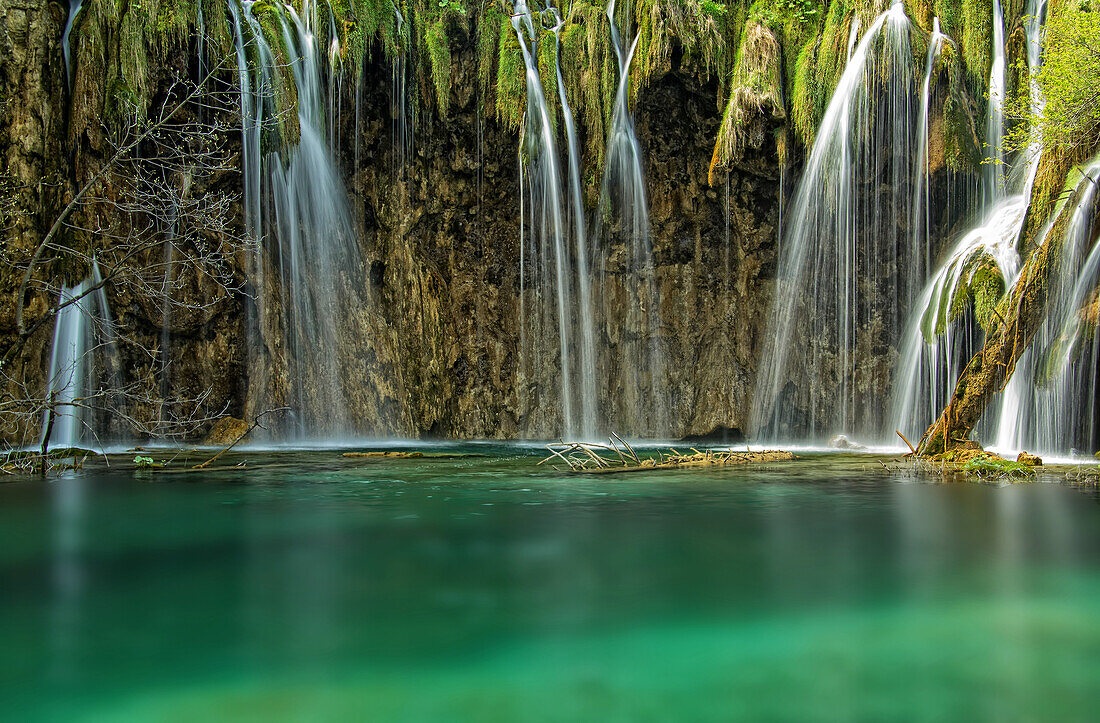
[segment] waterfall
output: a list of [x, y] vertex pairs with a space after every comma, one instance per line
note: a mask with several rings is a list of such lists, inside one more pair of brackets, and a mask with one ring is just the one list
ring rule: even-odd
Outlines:
[[856, 15], [851, 18], [846, 59], [850, 62], [859, 39], [859, 33], [861, 29], [861, 21], [860, 16]]
[[[1023, 150], [1009, 174], [1002, 151], [1004, 70], [1003, 19], [999, 2], [994, 3], [994, 35], [1003, 41], [994, 43], [994, 58], [986, 126], [993, 159], [983, 170], [983, 211], [980, 222], [953, 246], [928, 282], [908, 321], [895, 376], [890, 427], [918, 437], [945, 407], [965, 364], [981, 345], [982, 335], [970, 314], [954, 319], [952, 306], [960, 289], [972, 283], [984, 264], [994, 263], [1007, 291], [1012, 288], [1021, 266], [1017, 247], [1030, 202], [1031, 190], [1041, 156], [1041, 138], [1032, 137], [1029, 148]], [[1046, 0], [1030, 0], [1036, 19], [1028, 25], [1028, 58], [1033, 74], [1038, 69], [1041, 47], [1041, 13]], [[1026, 375], [1017, 373], [1007, 386], [1002, 399], [1001, 419], [1016, 421]], [[1041, 102], [1041, 95], [1033, 78], [1031, 89], [1033, 102]], [[1004, 425], [997, 434], [999, 447], [1009, 433]], [[928, 206], [926, 198], [914, 211], [915, 216]], [[928, 224], [918, 225], [927, 240]]]
[[[633, 115], [629, 106], [630, 68], [640, 35], [625, 50], [615, 19], [615, 4], [612, 0], [606, 9], [620, 76], [605, 156], [605, 168], [601, 191], [600, 213], [594, 239], [608, 230], [601, 277], [605, 321], [611, 342], [607, 362], [601, 369], [612, 380], [609, 395], [612, 421], [638, 434], [660, 436], [668, 434], [668, 414], [664, 358], [659, 341], [660, 303], [651, 244], [647, 194], [641, 149], [636, 135]], [[611, 249], [621, 243], [625, 252], [618, 254]]]
[[[518, 0], [514, 5], [511, 23], [521, 48], [526, 71], [527, 107], [521, 162], [521, 195], [526, 196], [525, 212], [529, 215], [528, 236], [521, 225], [521, 245], [526, 258], [521, 258], [521, 277], [531, 274], [533, 288], [523, 289], [528, 302], [533, 304], [533, 332], [536, 344], [551, 336], [548, 327], [556, 327], [562, 433], [574, 436], [581, 432], [574, 393], [578, 376], [574, 366], [574, 350], [578, 336], [574, 318], [585, 316], [584, 311], [575, 307], [573, 287], [589, 284], [589, 278], [574, 273], [569, 243], [568, 207], [562, 199], [563, 186], [554, 128], [538, 68], [538, 34], [533, 15], [523, 0]], [[577, 247], [584, 249], [583, 231], [576, 240]], [[583, 216], [575, 221], [575, 227], [583, 227]], [[571, 165], [576, 148], [570, 148]], [[575, 145], [575, 133], [567, 139]], [[594, 419], [585, 417], [586, 424], [594, 423]], [[581, 405], [595, 405], [591, 399]], [[521, 314], [527, 313], [521, 303]], [[562, 110], [568, 115], [566, 103]]]
[[255, 412], [282, 403], [293, 407], [299, 435], [335, 435], [347, 431], [346, 393], [340, 370], [346, 350], [341, 341], [359, 306], [357, 237], [344, 187], [330, 145], [333, 107], [328, 102], [318, 38], [318, 12], [313, 0], [304, 1], [300, 15], [292, 6], [275, 5], [296, 100], [297, 142], [288, 146], [284, 139], [287, 89], [282, 78], [288, 66], [273, 50], [252, 10], [254, 3], [230, 0], [241, 92], [246, 228], [261, 245], [249, 274], [255, 303], [251, 322], [253, 339], [249, 356], [249, 409]]
[[882, 400], [888, 383], [882, 349], [895, 345], [901, 332], [901, 318], [923, 276], [923, 249], [915, 248], [913, 239], [897, 221], [911, 218], [909, 183], [913, 177], [911, 98], [914, 94], [908, 20], [902, 2], [876, 18], [857, 45], [830, 102], [788, 216], [771, 317], [754, 400], [752, 428], [763, 438], [798, 436], [819, 437], [837, 432], [878, 433], [882, 425]]
[[[1018, 430], [1023, 428], [1025, 421], [1021, 417], [1025, 397], [1029, 395], [1032, 382], [1030, 373], [1031, 353], [1025, 353], [1018, 362], [1016, 370], [1008, 381], [1003, 391], [995, 439], [997, 449], [1009, 449], [1015, 447], [1019, 436]], [[1044, 101], [1036, 78], [1041, 62], [1043, 23], [1047, 0], [1029, 0], [1028, 9], [1029, 22], [1025, 26], [1030, 77], [1030, 99], [1040, 113]], [[1030, 199], [1032, 187], [1040, 164], [1043, 145], [1041, 135], [1033, 130], [1028, 147], [1022, 151], [1020, 160], [1010, 177], [1002, 179], [1013, 191], [1023, 196], [1025, 204]], [[1015, 276], [1005, 278], [1007, 289], [1011, 289], [1016, 280]], [[995, 3], [995, 24], [1000, 8], [999, 3]], [[991, 116], [1000, 110], [991, 109]], [[1020, 228], [1024, 224], [1021, 217]]]
[[[393, 169], [395, 178], [403, 175], [407, 168], [408, 161], [412, 157], [414, 136], [411, 122], [412, 110], [408, 98], [407, 77], [409, 64], [408, 57], [408, 43], [403, 41], [401, 49], [392, 62], [392, 76], [391, 80], [392, 96], [392, 126], [391, 130], [394, 153], [394, 165]], [[405, 38], [406, 22], [396, 2], [393, 6], [397, 25], [397, 36], [401, 39]]]
[[569, 171], [569, 184], [574, 226], [574, 236], [578, 283], [577, 320], [580, 351], [579, 376], [582, 426], [579, 431], [587, 438], [594, 438], [597, 432], [598, 414], [596, 384], [597, 377], [594, 309], [591, 297], [591, 278], [589, 270], [589, 252], [586, 236], [586, 220], [583, 205], [579, 146], [574, 118], [568, 102], [561, 66], [560, 32], [564, 22], [556, 8], [551, 5], [550, 10], [557, 21], [554, 27], [557, 88], [566, 131]]
[[1100, 246], [1092, 243], [1095, 238], [1100, 161], [1095, 161], [1084, 172], [1072, 198], [1073, 206], [1062, 240], [1061, 258], [1049, 288], [1046, 319], [1036, 334], [1029, 349], [1018, 362], [1011, 381], [1006, 387], [996, 444], [998, 449], [1007, 452], [1025, 448], [1047, 454], [1065, 454], [1076, 448], [1090, 454], [1100, 442], [1100, 428], [1096, 426], [1097, 371], [1100, 349], [1094, 329], [1095, 321], [1086, 311], [1093, 306], [1100, 277]]
[[69, 0], [69, 11], [64, 28], [61, 41], [62, 50], [65, 69], [67, 87], [71, 93], [72, 88], [72, 76], [71, 55], [72, 51], [70, 43], [71, 34], [84, 0]]
[[962, 369], [980, 344], [980, 336], [969, 315], [957, 320], [953, 316], [953, 308], [959, 291], [972, 283], [983, 266], [992, 263], [1007, 286], [1019, 273], [1020, 261], [1016, 246], [1028, 205], [1028, 196], [1016, 195], [1002, 200], [987, 212], [981, 223], [969, 232], [952, 248], [923, 291], [908, 322], [902, 344], [891, 411], [891, 430], [899, 430], [912, 439], [920, 436], [946, 405]]
[[[944, 404], [950, 387], [947, 381], [957, 376], [970, 345], [959, 338], [968, 340], [973, 334], [972, 324], [965, 324], [962, 329], [949, 322], [943, 332], [947, 344], [942, 345], [926, 344], [928, 321], [934, 329], [940, 318], [940, 311], [946, 314], [950, 311], [937, 304], [933, 313], [912, 314], [904, 333], [899, 360], [901, 365], [896, 376], [889, 426], [911, 437], [918, 435]], [[929, 163], [929, 119], [933, 78], [944, 42], [951, 42], [941, 31], [939, 19], [935, 17], [929, 43], [925, 72], [921, 87], [921, 105], [918, 118], [917, 151], [912, 184], [911, 230], [914, 248], [922, 250], [925, 267], [930, 267], [931, 239], [931, 203]], [[995, 242], [979, 234], [960, 243], [950, 252], [948, 262], [935, 273], [934, 280], [923, 290], [916, 309], [929, 310], [945, 291], [953, 296], [967, 266], [984, 248], [993, 246]]]
[[983, 192], [986, 208], [990, 208], [1005, 195], [1005, 178], [1003, 144], [1006, 57], [1004, 19], [1000, 0], [993, 0], [993, 40], [992, 47], [993, 57], [989, 85], [989, 102], [986, 129], [986, 143], [989, 150], [983, 175]]
[[935, 17], [929, 43], [925, 73], [921, 88], [921, 104], [918, 118], [917, 149], [917, 158], [912, 185], [913, 193], [911, 208], [912, 214], [910, 227], [913, 235], [913, 248], [924, 250], [924, 262], [926, 268], [930, 266], [929, 255], [931, 251], [932, 241], [930, 232], [931, 218], [931, 206], [929, 158], [928, 150], [929, 142], [929, 119], [931, 96], [931, 82], [945, 38], [941, 31], [939, 19]]
[[[60, 294], [47, 379], [49, 398], [53, 407], [53, 418], [48, 443], [53, 448], [71, 448], [98, 442], [93, 416], [89, 407], [97, 406], [95, 399], [106, 393], [104, 370], [103, 359], [115, 349], [114, 330], [98, 266], [93, 264], [92, 274], [77, 285], [63, 288]], [[43, 419], [43, 435], [50, 426], [48, 410]]]

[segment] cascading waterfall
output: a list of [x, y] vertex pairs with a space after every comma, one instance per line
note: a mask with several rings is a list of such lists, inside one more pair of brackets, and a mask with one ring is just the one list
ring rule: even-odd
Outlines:
[[[626, 50], [615, 17], [615, 3], [608, 3], [607, 14], [619, 71], [619, 81], [605, 156], [606, 162], [601, 191], [601, 205], [593, 240], [607, 232], [600, 276], [604, 317], [610, 341], [606, 361], [600, 367], [612, 381], [609, 393], [610, 419], [633, 433], [648, 436], [663, 436], [668, 434], [668, 406], [663, 386], [666, 380], [664, 358], [659, 339], [660, 306], [650, 234], [648, 203], [642, 154], [629, 104], [630, 68], [638, 42], [638, 36]], [[612, 248], [621, 243], [625, 250], [614, 263]]]
[[954, 318], [956, 300], [962, 289], [974, 283], [979, 273], [989, 273], [991, 264], [1002, 279], [1014, 279], [1019, 273], [1020, 261], [1016, 243], [1027, 209], [1028, 197], [1017, 195], [1001, 201], [988, 212], [980, 225], [965, 235], [951, 250], [924, 290], [908, 323], [900, 354], [891, 412], [891, 429], [900, 431], [912, 439], [919, 437], [945, 406], [961, 371], [980, 343], [980, 335], [970, 316]]
[[1026, 448], [1049, 455], [1065, 454], [1074, 450], [1090, 453], [1100, 444], [1100, 430], [1097, 426], [1097, 363], [1100, 358], [1100, 340], [1095, 333], [1096, 320], [1089, 315], [1100, 280], [1100, 245], [1092, 245], [1095, 239], [1100, 162], [1094, 162], [1084, 173], [1076, 188], [1071, 216], [1064, 232], [1060, 262], [1049, 290], [1047, 314], [1029, 349], [1021, 358], [1005, 394], [1014, 393], [1014, 397], [1003, 405], [1001, 423], [998, 430], [997, 448], [1007, 452]]
[[[990, 156], [983, 171], [983, 211], [980, 222], [952, 247], [927, 284], [909, 320], [901, 348], [900, 365], [896, 371], [890, 427], [909, 435], [920, 435], [945, 406], [964, 366], [980, 344], [982, 335], [970, 313], [956, 318], [956, 295], [995, 267], [1006, 289], [1011, 289], [1021, 267], [1017, 246], [1026, 215], [1041, 152], [1041, 139], [1033, 138], [1009, 172], [1002, 151], [1003, 130], [1004, 47], [996, 45], [986, 123]], [[1034, 19], [1027, 25], [1029, 66], [1034, 73], [1038, 68], [1041, 49], [1042, 14], [1046, 3], [1033, 0], [1029, 9]], [[1004, 391], [1002, 417], [1016, 419], [1023, 375], [1017, 374]], [[994, 2], [994, 35], [1003, 38], [1003, 19], [999, 2]], [[1032, 103], [1041, 103], [1041, 95], [1033, 79], [1031, 87]]]
[[[252, 238], [263, 241], [250, 277], [255, 301], [253, 332], [258, 339], [250, 351], [250, 408], [254, 413], [283, 402], [293, 407], [299, 435], [333, 435], [347, 431], [346, 392], [339, 372], [346, 350], [340, 342], [342, 323], [351, 323], [351, 312], [361, 304], [352, 289], [362, 288], [353, 278], [359, 268], [355, 232], [344, 186], [325, 138], [331, 121], [317, 36], [318, 10], [312, 0], [305, 1], [300, 15], [291, 5], [276, 6], [297, 102], [297, 143], [289, 148], [280, 143], [286, 93], [280, 73], [286, 68], [270, 45], [252, 11], [253, 3], [230, 0], [236, 42], [242, 105], [246, 225]], [[261, 141], [276, 148], [266, 153], [261, 150]], [[277, 366], [285, 367], [285, 378], [279, 380]]]
[[[521, 152], [521, 192], [524, 202], [521, 211], [521, 278], [530, 275], [531, 283], [522, 289], [521, 314], [531, 316], [531, 338], [524, 338], [522, 346], [537, 345], [539, 352], [554, 334], [549, 329], [556, 327], [562, 432], [569, 435], [594, 435], [596, 421], [595, 371], [591, 309], [587, 288], [591, 281], [588, 274], [576, 133], [559, 75], [559, 93], [566, 122], [572, 206], [565, 204], [554, 129], [538, 68], [538, 34], [533, 15], [523, 0], [515, 2], [511, 21], [524, 57], [527, 91], [527, 112]], [[541, 354], [525, 348], [521, 353], [539, 375]], [[572, 207], [575, 259], [569, 245], [569, 210]], [[585, 290], [574, 296], [574, 288]]]
[[1004, 116], [1006, 57], [1004, 19], [1000, 0], [993, 0], [993, 36], [992, 51], [993, 55], [989, 85], [989, 103], [986, 128], [986, 141], [988, 148], [986, 163], [983, 174], [985, 207], [989, 208], [1006, 194], [1003, 145], [1004, 127]]
[[49, 446], [56, 448], [78, 447], [100, 442], [90, 407], [97, 406], [92, 397], [103, 395], [107, 382], [105, 358], [115, 351], [114, 329], [98, 266], [93, 264], [91, 276], [75, 286], [62, 288], [53, 339], [47, 383], [53, 412], [52, 421], [48, 410], [43, 421], [43, 435], [49, 430]]
[[[1014, 447], [1018, 437], [1017, 430], [1022, 428], [1021, 411], [1024, 398], [1031, 392], [1031, 353], [1025, 353], [1019, 361], [1016, 370], [1003, 390], [999, 418], [986, 420], [990, 424], [997, 422], [995, 445], [1002, 450]], [[1044, 100], [1037, 81], [1041, 60], [1043, 24], [1045, 19], [1046, 0], [1029, 0], [1027, 12], [1029, 19], [1025, 27], [1027, 42], [1027, 56], [1030, 74], [1030, 97], [1032, 106], [1037, 113], [1041, 113]], [[1020, 160], [1004, 182], [1023, 197], [1025, 210], [1040, 163], [1043, 144], [1040, 134], [1033, 132], [1027, 148], [1022, 151]], [[1013, 277], [1005, 277], [1006, 288], [1010, 290], [1017, 280]], [[1021, 214], [1020, 229], [1023, 224], [1025, 214]], [[999, 3], [995, 8], [995, 12], [999, 10]]]
[[72, 49], [70, 45], [71, 34], [84, 0], [70, 0], [69, 12], [66, 21], [61, 41], [62, 50], [66, 76], [66, 84], [71, 93], [72, 87], [72, 72], [71, 59]]
[[913, 235], [913, 247], [919, 249], [924, 248], [924, 262], [926, 268], [930, 267], [929, 254], [932, 246], [931, 231], [931, 210], [929, 142], [929, 118], [932, 93], [931, 88], [934, 70], [936, 69], [944, 42], [951, 42], [941, 31], [939, 19], [935, 17], [929, 43], [925, 73], [921, 88], [921, 103], [917, 139], [917, 161], [912, 185], [913, 189], [911, 231]]
[[[973, 348], [974, 326], [969, 316], [957, 323], [950, 318], [951, 302], [965, 275], [969, 278], [977, 260], [986, 252], [1004, 269], [1015, 268], [1016, 264], [1006, 257], [1002, 236], [989, 237], [976, 232], [961, 240], [947, 255], [947, 260], [934, 274], [915, 307], [922, 313], [911, 314], [903, 339], [893, 394], [889, 427], [912, 438], [920, 434], [944, 405], [953, 383]], [[914, 173], [911, 229], [914, 248], [922, 249], [926, 268], [930, 267], [932, 198], [930, 190], [929, 153], [929, 118], [932, 93], [932, 83], [944, 43], [954, 43], [941, 32], [939, 19], [935, 17], [926, 60], [926, 68], [921, 88], [921, 108], [919, 117], [917, 162]], [[941, 343], [934, 339], [937, 334], [942, 335]]]
[[913, 79], [908, 20], [902, 3], [897, 2], [871, 24], [856, 47], [829, 104], [788, 217], [770, 325], [754, 401], [753, 428], [764, 439], [798, 436], [816, 438], [837, 432], [880, 433], [882, 422], [881, 402], [888, 382], [880, 349], [895, 346], [901, 333], [901, 318], [923, 277], [923, 252], [897, 220], [911, 218], [913, 159], [911, 151]]
[[588, 438], [594, 437], [597, 431], [596, 425], [599, 419], [596, 385], [596, 348], [594, 310], [591, 295], [591, 278], [589, 268], [589, 252], [586, 236], [586, 220], [583, 205], [579, 146], [574, 118], [567, 97], [562, 71], [560, 33], [564, 22], [556, 7], [549, 7], [556, 21], [553, 30], [555, 41], [557, 88], [566, 131], [569, 172], [569, 184], [574, 226], [574, 248], [577, 267], [577, 322], [580, 351], [578, 375], [582, 424], [580, 432]]

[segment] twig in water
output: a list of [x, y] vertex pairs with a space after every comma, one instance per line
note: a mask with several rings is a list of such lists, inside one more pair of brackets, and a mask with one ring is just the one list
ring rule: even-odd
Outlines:
[[243, 433], [233, 442], [208, 460], [191, 468], [195, 470], [206, 468], [242, 441], [253, 431], [257, 428], [262, 426], [261, 421], [265, 415], [276, 412], [288, 411], [288, 407], [265, 410], [255, 417], [252, 423], [247, 430]]

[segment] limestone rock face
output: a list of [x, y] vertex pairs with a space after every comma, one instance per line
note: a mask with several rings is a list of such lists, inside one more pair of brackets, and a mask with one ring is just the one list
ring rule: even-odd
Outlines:
[[[446, 119], [426, 110], [414, 130], [410, 157], [395, 140], [390, 66], [378, 58], [370, 62], [356, 112], [354, 93], [345, 93], [339, 113], [339, 164], [359, 229], [363, 304], [341, 326], [345, 348], [356, 350], [340, 363], [348, 391], [346, 415], [355, 434], [377, 436], [483, 438], [552, 437], [561, 433], [554, 389], [539, 388], [520, 375], [518, 136], [479, 109], [474, 40], [453, 43], [450, 110]], [[717, 84], [699, 69], [677, 65], [655, 79], [636, 99], [635, 121], [645, 164], [656, 280], [661, 300], [657, 342], [666, 354], [669, 436], [676, 438], [723, 429], [746, 430], [776, 268], [781, 199], [792, 194], [799, 167], [791, 164], [782, 183], [774, 135], [766, 133], [709, 186], [707, 172], [720, 119]], [[71, 190], [103, 161], [102, 147], [92, 129], [70, 130], [59, 40], [65, 16], [58, 3], [0, 0], [0, 102], [0, 155], [5, 171], [28, 185], [59, 177], [56, 189], [46, 184], [21, 192], [19, 221], [3, 242], [33, 248]], [[202, 313], [175, 315], [165, 330], [157, 306], [127, 290], [111, 289], [108, 296], [119, 330], [123, 380], [157, 388], [162, 363], [134, 350], [155, 348], [167, 338], [169, 387], [180, 396], [208, 395], [208, 412], [249, 418], [262, 410], [249, 400], [262, 388], [266, 401], [292, 403], [286, 371], [253, 360], [279, 356], [282, 341], [272, 332], [259, 341], [245, 296], [203, 306]], [[13, 294], [19, 280], [0, 268], [0, 353], [13, 339]], [[48, 362], [50, 329], [44, 329], [18, 361], [40, 379]], [[161, 67], [150, 67], [153, 86], [163, 88], [188, 67], [187, 51], [179, 51]], [[78, 68], [75, 84], [84, 100], [104, 97], [93, 89], [96, 69], [89, 64]], [[200, 299], [211, 291], [197, 278], [188, 280], [180, 294]], [[26, 306], [28, 315], [42, 314], [47, 300], [35, 297]], [[596, 181], [587, 180], [588, 213], [594, 213]], [[241, 188], [242, 178], [231, 175], [216, 182]], [[249, 260], [241, 258], [237, 272], [247, 277]], [[609, 431], [632, 432], [608, 419]], [[600, 380], [607, 389], [630, 380]], [[137, 416], [155, 416], [152, 406]], [[95, 117], [83, 107], [80, 118]]]
[[[0, 0], [0, 119], [0, 248], [7, 259], [33, 252], [52, 220], [52, 213], [59, 207], [63, 189], [64, 83], [59, 41], [64, 16], [60, 4], [23, 0]], [[49, 354], [49, 333], [31, 339], [18, 359], [14, 359], [4, 371], [37, 386], [42, 385]], [[15, 294], [20, 280], [6, 263], [0, 265], [0, 358], [15, 329]], [[23, 440], [24, 424], [13, 415], [0, 414], [0, 438]], [[24, 309], [30, 320], [42, 314], [47, 308], [46, 298], [32, 294]]]

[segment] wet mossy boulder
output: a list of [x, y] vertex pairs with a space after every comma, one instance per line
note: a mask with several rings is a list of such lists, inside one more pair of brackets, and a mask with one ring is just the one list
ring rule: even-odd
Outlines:
[[223, 446], [235, 443], [249, 431], [249, 424], [243, 420], [230, 416], [226, 416], [218, 420], [204, 439], [203, 444], [215, 446]]
[[1031, 467], [1042, 466], [1043, 461], [1039, 456], [1031, 454], [1025, 451], [1021, 451], [1016, 459], [1018, 463]]

